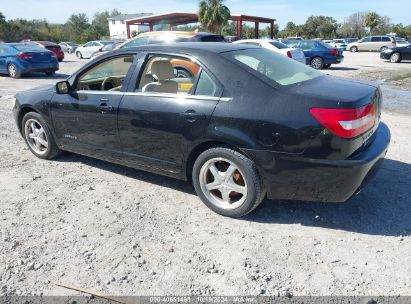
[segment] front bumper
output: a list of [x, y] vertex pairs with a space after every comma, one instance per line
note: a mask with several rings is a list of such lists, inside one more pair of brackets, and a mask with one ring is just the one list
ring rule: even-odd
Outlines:
[[392, 52], [380, 52], [380, 58], [383, 59], [390, 60], [390, 56], [392, 55]]
[[344, 160], [332, 160], [310, 159], [298, 156], [287, 156], [266, 151], [248, 150], [244, 150], [256, 163], [263, 178], [267, 190], [268, 198], [273, 199], [279, 199], [330, 202], [344, 202], [357, 193], [363, 188], [376, 173], [380, 167], [386, 154], [390, 140], [390, 132], [388, 128], [384, 123], [380, 123], [374, 141], [363, 151], [354, 157]]

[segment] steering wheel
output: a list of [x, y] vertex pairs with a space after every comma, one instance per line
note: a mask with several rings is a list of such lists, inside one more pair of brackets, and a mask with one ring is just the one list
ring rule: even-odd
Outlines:
[[122, 85], [122, 83], [121, 79], [113, 76], [109, 76], [104, 79], [101, 85], [101, 89], [102, 91], [106, 91], [106, 87], [105, 89], [107, 83], [111, 83], [113, 87], [114, 88], [118, 87]]

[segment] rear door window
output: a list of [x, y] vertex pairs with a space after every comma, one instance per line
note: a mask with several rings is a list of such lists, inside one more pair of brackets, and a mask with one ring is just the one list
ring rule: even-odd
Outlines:
[[381, 42], [381, 37], [377, 36], [373, 37], [371, 37], [371, 42]]
[[382, 37], [382, 41], [386, 42], [390, 42], [391, 41], [390, 37]]
[[216, 84], [207, 73], [203, 70], [202, 70], [198, 80], [195, 92], [195, 95], [214, 96], [212, 97], [216, 96], [217, 92], [218, 89]]
[[366, 37], [362, 39], [362, 42], [370, 42], [371, 41], [371, 37]]

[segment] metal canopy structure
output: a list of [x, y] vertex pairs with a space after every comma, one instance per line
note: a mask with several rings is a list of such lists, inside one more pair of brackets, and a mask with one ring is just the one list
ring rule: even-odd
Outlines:
[[[198, 15], [195, 13], [173, 12], [172, 13], [168, 13], [148, 16], [132, 19], [126, 21], [127, 33], [127, 37], [131, 39], [131, 31], [130, 29], [131, 25], [147, 25], [152, 32], [155, 25], [164, 24], [168, 24], [171, 28], [175, 26], [193, 23], [198, 23]], [[236, 22], [237, 26], [237, 36], [241, 38], [242, 28], [242, 22], [254, 22], [255, 26], [255, 37], [259, 38], [259, 23], [265, 23], [270, 25], [270, 37], [273, 38], [274, 25], [275, 19], [254, 16], [240, 15], [231, 15], [230, 20]]]

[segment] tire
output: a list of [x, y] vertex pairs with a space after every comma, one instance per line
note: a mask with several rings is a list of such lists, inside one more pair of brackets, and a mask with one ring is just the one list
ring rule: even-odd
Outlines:
[[331, 67], [331, 64], [324, 64], [324, 69], [327, 69]]
[[[192, 175], [194, 187], [197, 194], [206, 206], [220, 215], [237, 218], [246, 215], [257, 207], [265, 197], [265, 192], [262, 180], [253, 161], [240, 153], [228, 147], [221, 146], [209, 149], [200, 154], [194, 163]], [[228, 176], [223, 174], [226, 173], [230, 172]], [[237, 192], [232, 189], [234, 189], [242, 192]], [[208, 190], [209, 186], [213, 189]]]
[[21, 127], [22, 133], [27, 145], [32, 153], [39, 158], [44, 159], [51, 159], [59, 155], [62, 151], [58, 148], [47, 124], [41, 116], [41, 115], [35, 112], [29, 112], [24, 116], [22, 120]]
[[354, 52], [352, 53], [358, 52], [358, 47], [354, 46], [353, 45], [350, 49], [350, 52]]
[[53, 71], [47, 71], [49, 72], [45, 72], [46, 76], [54, 76], [55, 74], [55, 72]]
[[391, 53], [390, 60], [393, 63], [400, 63], [402, 60], [401, 54], [398, 52], [396, 52], [392, 54]]
[[388, 47], [386, 46], [384, 46], [380, 48], [380, 52], [382, 52], [388, 49]]
[[58, 61], [61, 62], [63, 61], [63, 58], [58, 58]]
[[82, 59], [83, 57], [81, 53], [82, 52], [76, 52], [76, 55], [78, 59]]
[[7, 67], [8, 72], [9, 76], [15, 79], [17, 79], [21, 77], [21, 73], [19, 73], [16, 66], [12, 63], [10, 63]]
[[318, 57], [314, 57], [311, 61], [310, 64], [311, 67], [318, 70], [323, 68], [324, 66], [324, 60], [322, 58]]
[[67, 52], [69, 54], [71, 54], [73, 52], [72, 49], [68, 49]]

